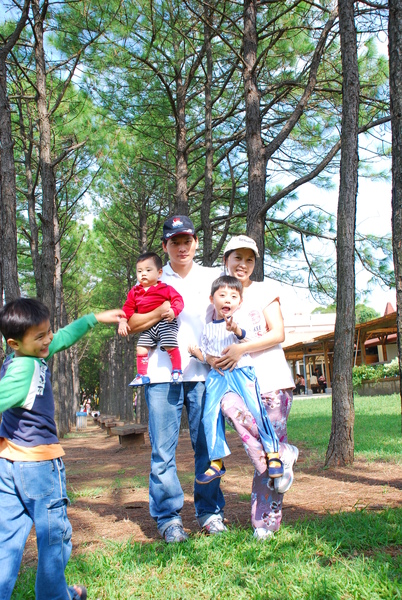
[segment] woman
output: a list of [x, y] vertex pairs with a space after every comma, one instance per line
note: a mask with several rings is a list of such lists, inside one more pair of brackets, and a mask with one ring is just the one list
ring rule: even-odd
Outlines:
[[[243, 286], [243, 303], [239, 310], [238, 317], [239, 322], [242, 314], [253, 322], [253, 337], [250, 341], [229, 346], [225, 349], [222, 357], [217, 360], [214, 368], [233, 369], [242, 355], [249, 351], [253, 357], [255, 369], [265, 407], [281, 444], [279, 453], [283, 462], [293, 464], [298, 458], [298, 449], [287, 444], [287, 432], [286, 425], [293, 397], [294, 382], [280, 343], [284, 341], [284, 326], [279, 299], [272, 281], [254, 282], [250, 279], [253, 272], [258, 251], [255, 241], [244, 235], [232, 237], [224, 250], [224, 264], [226, 273], [239, 279]], [[258, 539], [266, 539], [272, 536], [274, 531], [278, 530], [281, 522], [283, 494], [278, 493], [269, 479], [267, 469], [262, 474], [260, 469], [255, 469], [251, 499], [251, 519], [254, 530], [254, 536]], [[234, 394], [227, 394], [221, 402], [222, 413], [231, 423], [240, 436], [247, 452], [255, 465], [265, 460], [265, 454], [254, 423], [242, 399]]]

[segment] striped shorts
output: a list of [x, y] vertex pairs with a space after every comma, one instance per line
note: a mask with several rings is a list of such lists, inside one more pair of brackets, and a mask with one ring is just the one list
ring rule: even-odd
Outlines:
[[146, 347], [155, 347], [159, 341], [161, 348], [168, 347], [174, 348], [178, 347], [177, 335], [178, 333], [178, 324], [176, 318], [171, 322], [162, 320], [150, 328], [141, 333], [138, 340], [138, 345]]

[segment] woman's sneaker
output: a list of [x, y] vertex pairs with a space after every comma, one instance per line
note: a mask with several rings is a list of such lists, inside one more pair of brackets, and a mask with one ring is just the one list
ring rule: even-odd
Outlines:
[[287, 492], [290, 488], [293, 482], [294, 477], [293, 468], [294, 464], [297, 462], [299, 451], [297, 447], [289, 444], [283, 444], [284, 450], [281, 456], [281, 461], [282, 459], [284, 469], [284, 473], [282, 477], [274, 479], [274, 486], [277, 493], [283, 494]]
[[258, 540], [262, 541], [270, 539], [274, 536], [274, 533], [270, 530], [269, 530], [262, 528], [256, 528], [254, 531], [253, 537]]

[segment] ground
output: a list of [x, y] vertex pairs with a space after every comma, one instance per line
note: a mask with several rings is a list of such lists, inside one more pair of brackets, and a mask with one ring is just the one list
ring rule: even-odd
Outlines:
[[[61, 441], [66, 453], [64, 458], [69, 492], [72, 502], [69, 508], [69, 517], [73, 527], [73, 542], [74, 552], [93, 551], [102, 546], [106, 540], [150, 542], [159, 539], [154, 522], [149, 515], [148, 504], [148, 477], [151, 451], [148, 438], [144, 447], [137, 449], [121, 449], [117, 436], [110, 436], [89, 418], [86, 431]], [[284, 522], [289, 523], [303, 517], [315, 517], [329, 512], [350, 511], [357, 509], [379, 510], [389, 507], [401, 506], [402, 466], [389, 463], [369, 463], [357, 460], [351, 468], [324, 469], [322, 463], [314, 463], [306, 450], [300, 447], [300, 455], [295, 471], [295, 481], [284, 502]], [[226, 501], [225, 517], [229, 523], [243, 527], [250, 527], [250, 493], [253, 469], [236, 434], [230, 431], [228, 437], [232, 455], [225, 460], [227, 472], [221, 482]], [[183, 433], [180, 437], [177, 453], [178, 470], [185, 496], [182, 514], [185, 529], [189, 532], [198, 532], [192, 499], [193, 475], [193, 456], [188, 433]], [[35, 540], [32, 532], [24, 557], [24, 563], [30, 563], [36, 559]]]

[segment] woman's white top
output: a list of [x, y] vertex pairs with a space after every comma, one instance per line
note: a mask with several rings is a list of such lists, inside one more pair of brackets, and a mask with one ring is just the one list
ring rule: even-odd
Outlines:
[[[241, 323], [242, 313], [251, 325], [252, 329], [247, 329], [248, 337], [252, 339], [260, 337], [267, 332], [267, 324], [263, 312], [266, 307], [276, 300], [279, 300], [279, 289], [275, 281], [268, 279], [262, 282], [252, 282], [250, 286], [243, 288], [243, 302], [236, 314], [236, 321]], [[286, 360], [282, 346], [279, 344], [269, 349], [250, 353], [253, 359], [253, 363], [261, 392], [264, 393], [284, 389], [295, 388], [294, 381], [288, 364]]]

